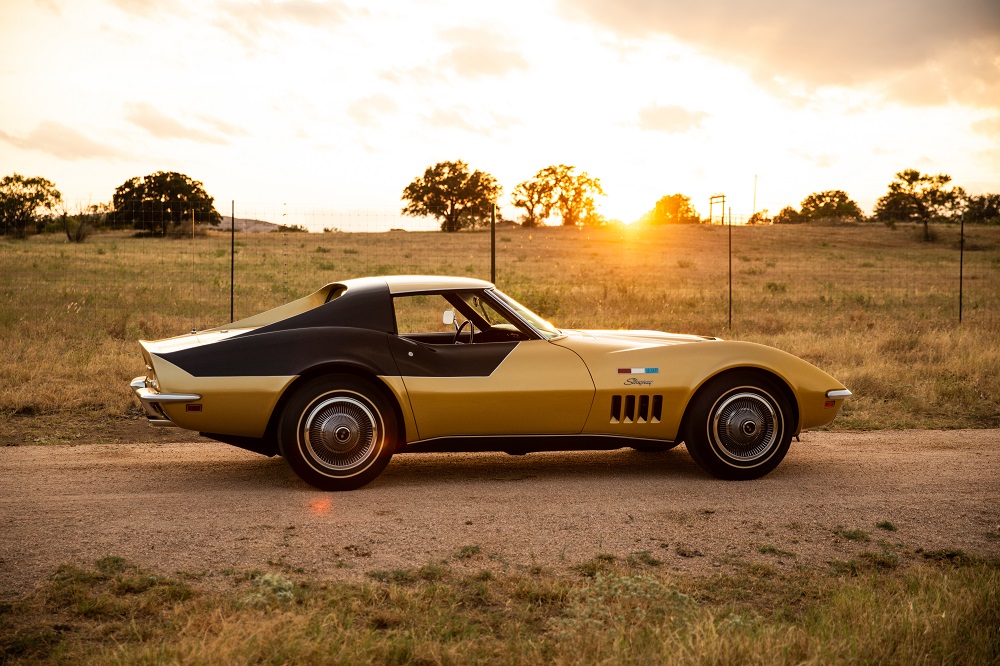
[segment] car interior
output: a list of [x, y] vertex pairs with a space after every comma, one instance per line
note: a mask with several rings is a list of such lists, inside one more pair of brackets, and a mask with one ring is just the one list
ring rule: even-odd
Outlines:
[[425, 344], [435, 345], [478, 344], [529, 340], [537, 338], [524, 324], [505, 314], [481, 292], [466, 291], [439, 293], [397, 295], [393, 300], [398, 335], [407, 339]]

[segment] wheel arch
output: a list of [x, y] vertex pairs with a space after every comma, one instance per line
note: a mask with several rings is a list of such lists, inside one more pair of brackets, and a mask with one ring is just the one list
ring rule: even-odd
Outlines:
[[736, 366], [718, 372], [705, 378], [688, 399], [678, 430], [678, 442], [686, 436], [690, 412], [698, 396], [708, 389], [709, 385], [721, 378], [743, 374], [755, 375], [766, 379], [779, 388], [791, 407], [790, 423], [794, 424], [793, 436], [799, 435], [800, 426], [800, 412], [798, 402], [794, 392], [784, 378], [768, 369], [757, 366]]
[[406, 438], [406, 423], [400, 406], [396, 397], [386, 384], [380, 379], [375, 371], [359, 364], [343, 361], [331, 361], [318, 364], [307, 369], [298, 375], [285, 389], [273, 408], [267, 425], [265, 437], [273, 438], [277, 442], [277, 428], [282, 414], [288, 401], [303, 384], [318, 377], [336, 374], [343, 374], [355, 376], [372, 384], [386, 399], [393, 410], [397, 425], [397, 441], [395, 447], [395, 452], [403, 451]]

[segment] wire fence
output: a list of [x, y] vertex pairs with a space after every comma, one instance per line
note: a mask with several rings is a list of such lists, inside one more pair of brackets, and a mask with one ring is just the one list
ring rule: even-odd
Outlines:
[[2, 275], [0, 325], [9, 332], [26, 319], [60, 318], [87, 310], [105, 329], [122, 338], [166, 335], [223, 324], [302, 296], [329, 282], [368, 275], [407, 274], [459, 275], [488, 279], [495, 273], [498, 286], [563, 327], [650, 328], [720, 334], [729, 327], [771, 333], [797, 326], [846, 328], [879, 325], [904, 318], [932, 323], [972, 322], [996, 329], [1000, 321], [1000, 227], [966, 227], [963, 235], [959, 225], [933, 225], [934, 242], [923, 242], [921, 228], [906, 225], [891, 229], [881, 224], [746, 226], [746, 218], [734, 217], [731, 225], [672, 225], [660, 227], [530, 228], [504, 223], [492, 228], [443, 234], [432, 220], [403, 220], [396, 211], [329, 211], [282, 206], [245, 206], [235, 202], [216, 227], [196, 220], [164, 225], [162, 219], [141, 219], [125, 228], [97, 231], [79, 243], [69, 242], [65, 234], [53, 233], [0, 241]]

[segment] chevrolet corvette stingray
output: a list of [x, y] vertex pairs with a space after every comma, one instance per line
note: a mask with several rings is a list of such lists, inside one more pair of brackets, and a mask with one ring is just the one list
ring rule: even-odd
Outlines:
[[442, 451], [502, 451], [515, 454], [543, 451], [630, 448], [663, 451], [684, 442], [691, 456], [706, 472], [723, 479], [757, 479], [774, 469], [782, 461], [795, 435], [831, 422], [851, 392], [827, 373], [788, 353], [761, 344], [643, 330], [561, 330], [485, 281], [467, 278], [422, 276], [356, 278], [329, 284], [306, 297], [228, 325], [157, 341], [140, 341], [147, 372], [130, 384], [151, 424], [191, 429], [207, 437], [267, 455], [281, 455], [303, 480], [324, 490], [350, 490], [366, 485], [380, 474], [395, 453]]

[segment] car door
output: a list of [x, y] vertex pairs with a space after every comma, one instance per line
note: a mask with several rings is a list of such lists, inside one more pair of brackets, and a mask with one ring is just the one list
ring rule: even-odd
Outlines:
[[[411, 323], [390, 339], [390, 347], [403, 381], [421, 440], [447, 436], [476, 436], [534, 434], [579, 434], [587, 419], [594, 395], [594, 385], [587, 367], [576, 353], [542, 339], [531, 339], [489, 342], [455, 343], [446, 330], [420, 331], [420, 325]], [[435, 315], [436, 326], [440, 327], [440, 312], [449, 304], [443, 300], [426, 308]], [[397, 321], [403, 321], [399, 311], [409, 311], [408, 318], [413, 320], [412, 309], [397, 304]]]

